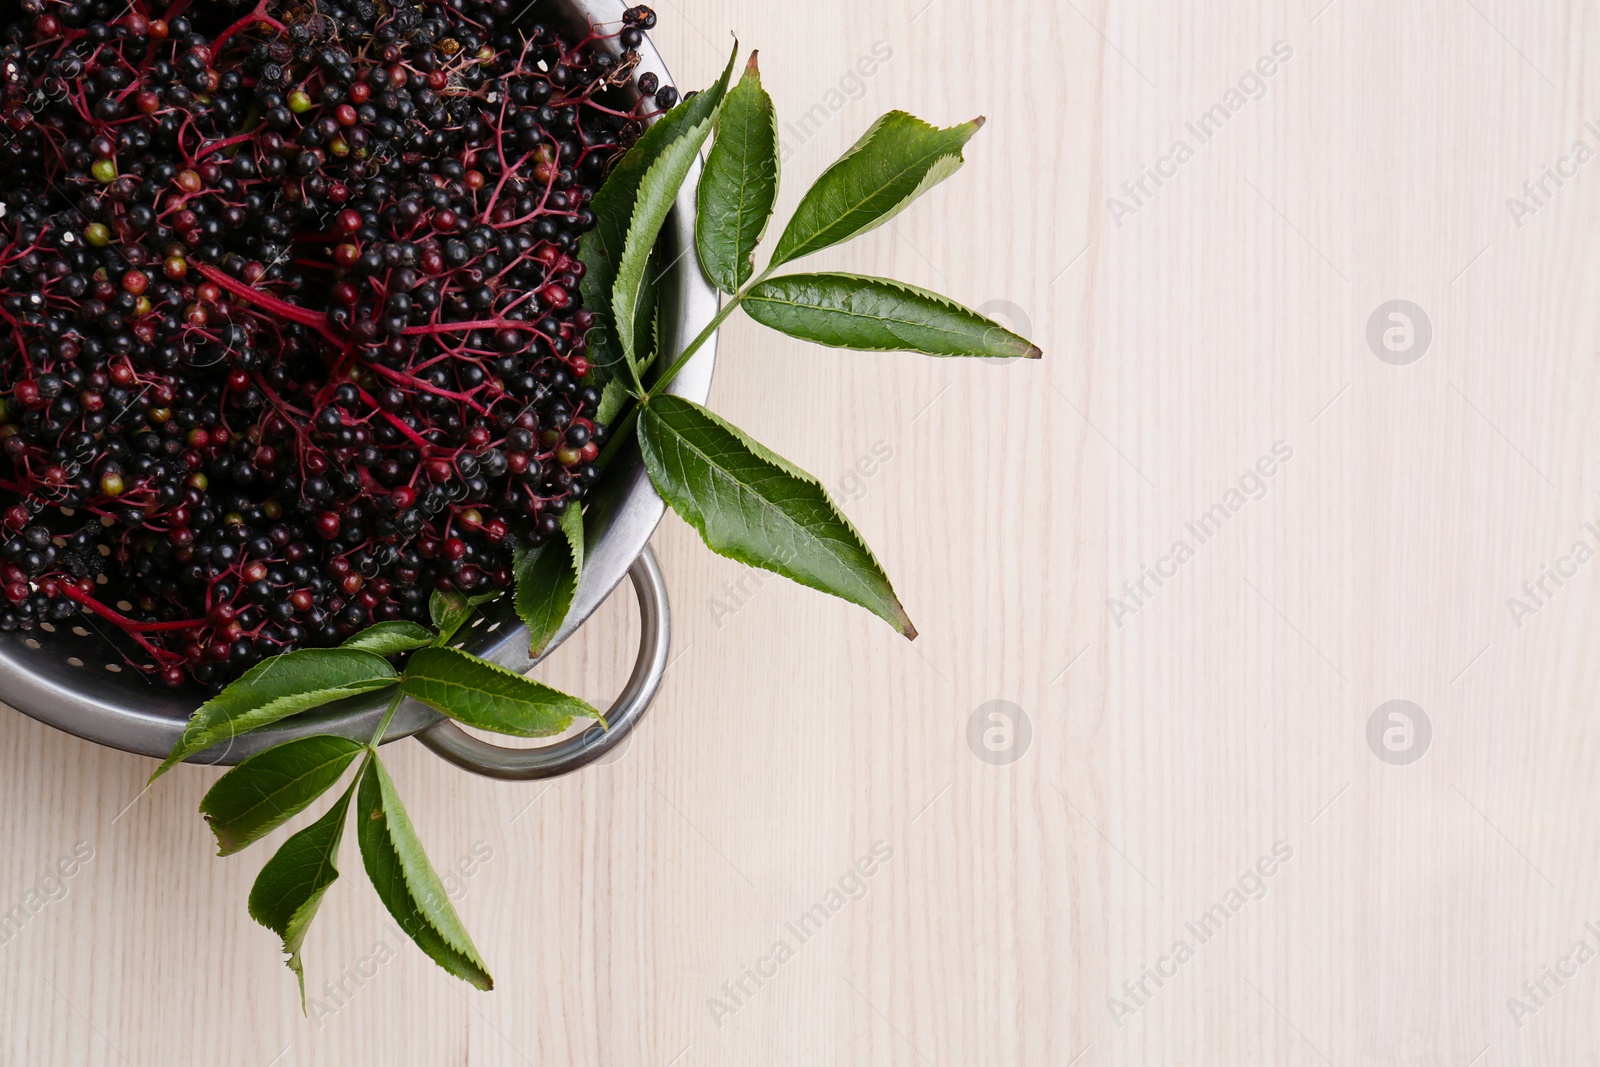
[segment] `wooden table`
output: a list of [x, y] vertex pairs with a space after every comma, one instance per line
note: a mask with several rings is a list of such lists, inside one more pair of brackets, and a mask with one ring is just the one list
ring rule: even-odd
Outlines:
[[[131, 807], [151, 766], [5, 713], [0, 724], [0, 810], [7, 812], [0, 909], [58, 890], [0, 950], [0, 1062], [109, 1065], [598, 1064], [1562, 1064], [1588, 1062], [1600, 1037], [1600, 794], [1594, 549], [1600, 544], [1596, 351], [1600, 281], [1600, 124], [1593, 7], [1575, 2], [1306, 0], [1259, 5], [1091, 0], [778, 4], [665, 0], [656, 37], [688, 87], [720, 68], [731, 29], [753, 48], [787, 121], [784, 209], [879, 112], [902, 107], [944, 124], [987, 114], [965, 171], [887, 228], [818, 262], [933, 286], [1032, 332], [1047, 360], [1004, 366], [822, 351], [731, 320], [712, 403], [830, 484], [893, 575], [923, 636], [910, 645], [862, 611], [716, 558], [675, 518], [654, 539], [674, 595], [676, 658], [656, 707], [618, 760], [552, 784], [493, 784], [456, 772], [411, 742], [390, 757], [417, 824], [499, 982], [487, 996], [449, 979], [395, 932], [360, 874], [354, 845], [306, 945], [312, 1019], [243, 900], [266, 851], [218, 861], [195, 805], [216, 772], [181, 771]], [[626, 676], [637, 623], [625, 588], [545, 674], [600, 701]]]

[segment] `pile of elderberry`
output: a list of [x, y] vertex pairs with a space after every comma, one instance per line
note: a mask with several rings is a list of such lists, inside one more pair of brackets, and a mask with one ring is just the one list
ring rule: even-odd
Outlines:
[[23, 18], [5, 28], [0, 71], [0, 631], [71, 619], [126, 635], [131, 661], [177, 686], [191, 679], [214, 690], [269, 655], [333, 643], [378, 620], [425, 620], [434, 589], [476, 594], [509, 587], [515, 538], [539, 544], [598, 477], [594, 462], [605, 437], [585, 344], [594, 317], [580, 307], [578, 241], [595, 220], [586, 204], [648, 117], [678, 101], [676, 91], [637, 71], [637, 45], [656, 17], [643, 6], [581, 39], [566, 39], [508, 0], [262, 0], [253, 9], [213, 0], [23, 0]]

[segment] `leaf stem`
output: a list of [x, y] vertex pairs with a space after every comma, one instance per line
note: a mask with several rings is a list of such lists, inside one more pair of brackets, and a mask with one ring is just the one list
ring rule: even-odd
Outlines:
[[689, 361], [740, 305], [751, 286], [747, 286], [730, 298], [717, 314], [662, 374], [640, 400], [646, 404], [667, 389]]
[[402, 688], [397, 684], [395, 690], [395, 694], [385, 712], [368, 745], [369, 750], [375, 755], [385, 733], [392, 721], [405, 694]]
[[625, 445], [634, 428], [640, 408], [665, 391], [682, 371], [688, 362], [742, 303], [750, 290], [768, 278], [774, 268], [770, 264], [767, 269], [730, 297], [728, 301], [642, 396], [634, 392], [637, 401], [612, 428], [606, 445], [597, 461], [597, 468], [603, 472], [620, 449]]

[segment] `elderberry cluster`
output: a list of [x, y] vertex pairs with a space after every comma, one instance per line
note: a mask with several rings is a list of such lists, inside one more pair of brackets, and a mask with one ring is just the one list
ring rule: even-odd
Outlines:
[[337, 642], [376, 620], [425, 619], [432, 590], [480, 593], [510, 586], [513, 541], [542, 542], [599, 476], [594, 464], [604, 437], [585, 339], [595, 320], [580, 304], [579, 237], [595, 224], [587, 203], [651, 114], [677, 103], [677, 91], [635, 71], [649, 8], [629, 8], [623, 22], [574, 40], [514, 12], [510, 0], [261, 0], [253, 7], [126, 0], [23, 0], [24, 18], [5, 29], [0, 65], [0, 631], [83, 616], [131, 641], [131, 661], [172, 683], [218, 688], [267, 655]]

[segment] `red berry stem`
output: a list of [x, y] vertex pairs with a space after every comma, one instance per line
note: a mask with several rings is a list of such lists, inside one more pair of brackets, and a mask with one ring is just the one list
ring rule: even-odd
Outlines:
[[195, 263], [191, 266], [210, 282], [245, 300], [286, 319], [322, 332], [329, 340], [343, 348], [347, 343], [327, 330], [325, 318], [311, 311], [247, 286], [214, 267], [203, 263]]

